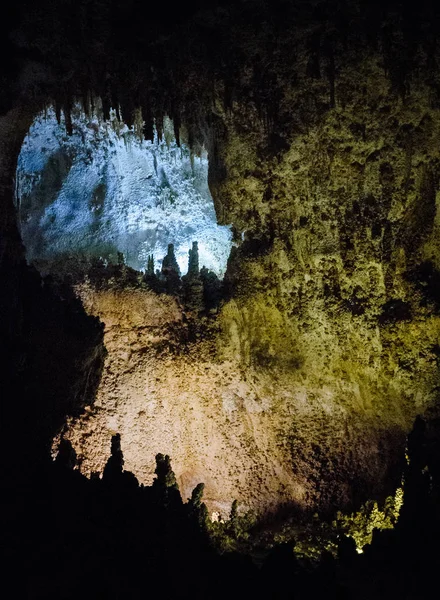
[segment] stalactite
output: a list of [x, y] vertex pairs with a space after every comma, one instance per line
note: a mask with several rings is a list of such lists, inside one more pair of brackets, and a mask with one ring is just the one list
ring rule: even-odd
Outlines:
[[111, 103], [112, 107], [115, 111], [116, 117], [119, 121], [121, 121], [121, 117], [119, 105], [119, 97], [117, 92], [115, 88], [113, 87], [112, 86], [111, 97]]
[[102, 98], [101, 96], [103, 114], [104, 120], [109, 120], [110, 118], [110, 111], [111, 105], [109, 99], [105, 96], [103, 96]]
[[93, 90], [91, 90], [90, 93], [90, 106], [91, 114], [94, 115], [95, 111], [95, 94]]
[[144, 103], [142, 107], [142, 115], [144, 123], [143, 129], [143, 133], [145, 140], [154, 141], [154, 122], [150, 105]]
[[155, 124], [159, 142], [161, 142], [163, 138], [164, 118], [163, 114], [160, 110], [155, 118]]
[[84, 81], [82, 85], [81, 102], [82, 108], [86, 116], [90, 117], [90, 109], [89, 92], [86, 84]]
[[55, 105], [55, 110], [56, 118], [59, 125], [61, 122], [61, 104], [59, 100], [57, 99], [56, 98], [54, 103]]
[[174, 130], [174, 134], [176, 141], [177, 144], [180, 148], [180, 134], [181, 120], [179, 110], [175, 107], [173, 111], [172, 110], [172, 115]]
[[73, 132], [72, 120], [71, 115], [71, 108], [72, 107], [68, 106], [64, 108], [65, 121], [66, 125], [66, 130], [68, 135], [71, 136]]
[[70, 95], [71, 94], [68, 94], [65, 100], [63, 108], [64, 112], [66, 130], [68, 135], [71, 136], [73, 132], [72, 117], [71, 113], [72, 109], [72, 99]]
[[191, 158], [192, 160], [194, 144], [195, 139], [193, 125], [191, 124], [187, 126], [188, 138], [188, 145], [191, 151]]
[[128, 96], [124, 94], [123, 98], [121, 98], [121, 105], [120, 103], [121, 111], [121, 115], [122, 119], [129, 128], [133, 125], [134, 113], [133, 115], [134, 109], [134, 104]]

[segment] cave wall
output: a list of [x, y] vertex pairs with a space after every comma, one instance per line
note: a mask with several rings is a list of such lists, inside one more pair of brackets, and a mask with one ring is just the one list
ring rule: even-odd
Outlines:
[[[56, 101], [57, 111], [64, 109], [68, 133], [72, 125], [69, 117], [74, 98], [83, 98], [85, 110], [94, 96], [102, 97], [105, 117], [114, 104], [128, 125], [134, 122], [134, 108], [141, 106], [147, 138], [166, 113], [174, 120], [177, 141], [183, 122], [189, 144], [207, 146], [210, 163], [209, 182], [220, 224], [233, 224], [238, 247], [230, 258], [227, 275], [229, 297], [220, 314], [215, 360], [232, 368], [239, 381], [255, 379], [254, 399], [269, 398], [274, 447], [277, 443], [291, 479], [306, 486], [308, 506], [325, 508], [384, 493], [399, 482], [398, 464], [413, 417], [436, 403], [438, 374], [438, 150], [436, 142], [439, 128], [438, 9], [428, 1], [409, 10], [392, 1], [376, 8], [360, 2], [279, 3], [275, 14], [265, 2], [244, 2], [235, 7], [197, 15], [182, 27], [174, 21], [168, 36], [151, 39], [140, 18], [129, 35], [119, 34], [116, 6], [90, 14], [91, 6], [71, 7], [76, 30], [63, 14], [52, 37], [44, 18], [36, 19], [32, 11], [24, 20], [21, 47], [46, 68], [32, 71], [32, 94]], [[238, 400], [243, 419], [248, 417], [247, 402]], [[87, 32], [79, 40], [76, 31]]]
[[[322, 377], [326, 373], [338, 379], [376, 379], [381, 391], [355, 394], [362, 408], [373, 408], [375, 401], [386, 411], [395, 402], [403, 405], [408, 395], [415, 411], [436, 399], [436, 347], [438, 324], [435, 278], [439, 258], [438, 247], [439, 109], [424, 76], [414, 75], [407, 84], [410, 90], [403, 98], [395, 91], [377, 54], [362, 55], [362, 59], [342, 67], [335, 85], [335, 107], [320, 116], [302, 132], [278, 129], [285, 148], [273, 157], [261, 156], [261, 149], [268, 145], [264, 129], [243, 134], [243, 109], [237, 103], [237, 115], [226, 115], [228, 138], [223, 148], [228, 179], [214, 186], [216, 198], [227, 199], [219, 210], [225, 220], [233, 221], [245, 240], [231, 259], [228, 275], [233, 295], [233, 311], [259, 314], [267, 308], [267, 321], [276, 325], [268, 335], [274, 360], [286, 351], [299, 370], [305, 365]], [[249, 348], [236, 350], [247, 364], [258, 363], [261, 348], [251, 340], [256, 324], [242, 316], [243, 335], [250, 339]], [[286, 90], [294, 113], [305, 87], [309, 90], [310, 82], [307, 77]], [[390, 401], [381, 400], [384, 385], [390, 387]], [[312, 93], [318, 101], [319, 95], [312, 85]], [[281, 325], [283, 317], [289, 325]]]
[[[367, 487], [391, 477], [384, 465], [393, 463], [415, 416], [438, 405], [438, 347], [439, 329], [437, 272], [440, 257], [438, 248], [439, 162], [438, 144], [440, 117], [436, 82], [439, 74], [429, 68], [439, 55], [418, 46], [409, 60], [410, 70], [400, 81], [387, 60], [385, 35], [391, 35], [395, 62], [404, 44], [395, 31], [392, 36], [383, 24], [383, 38], [375, 48], [360, 44], [355, 49], [338, 37], [331, 38], [331, 51], [318, 41], [315, 53], [309, 51], [310, 37], [299, 37], [289, 63], [268, 62], [265, 67], [280, 91], [273, 125], [258, 120], [257, 108], [243, 105], [238, 98], [221, 116], [225, 131], [219, 159], [228, 177], [213, 177], [212, 190], [222, 219], [233, 222], [243, 243], [231, 257], [227, 276], [233, 298], [225, 305], [220, 318], [224, 332], [219, 351], [251, 372], [265, 370], [280, 388], [290, 380], [291, 389], [304, 385], [304, 398], [315, 424], [293, 421], [287, 440], [291, 444], [293, 473], [309, 468], [312, 476], [323, 455], [332, 456], [326, 463], [329, 473], [348, 471], [353, 482], [361, 470]], [[318, 466], [317, 487], [327, 475]], [[350, 467], [337, 455], [350, 456]]]

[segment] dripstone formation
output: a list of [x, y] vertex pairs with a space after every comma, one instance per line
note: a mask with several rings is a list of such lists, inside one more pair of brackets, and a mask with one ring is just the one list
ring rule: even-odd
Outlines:
[[[52, 476], [81, 494], [104, 498], [135, 498], [139, 481], [154, 490], [146, 493], [161, 516], [158, 540], [175, 540], [166, 525], [186, 518], [176, 491], [191, 499], [189, 532], [213, 514], [229, 520], [232, 544], [249, 540], [234, 524], [247, 508], [280, 528], [295, 515], [318, 526], [319, 516], [333, 518], [337, 510], [353, 511], [369, 500], [383, 501], [406, 485], [401, 525], [388, 536], [376, 533], [364, 559], [357, 558], [350, 541], [339, 540], [339, 567], [324, 553], [317, 572], [317, 594], [328, 588], [338, 598], [343, 588], [359, 599], [397, 591], [419, 599], [429, 589], [422, 573], [434, 573], [438, 556], [430, 550], [437, 531], [440, 320], [440, 149], [440, 7], [428, 0], [409, 6], [390, 0], [378, 5], [361, 0], [211, 2], [203, 11], [198, 3], [169, 15], [159, 6], [144, 16], [141, 2], [64, 1], [55, 7], [49, 0], [12, 11], [4, 46], [15, 58], [3, 69], [0, 126], [0, 273], [2, 283], [0, 334], [5, 366], [7, 475], [9, 490], [18, 490], [27, 474], [44, 472], [41, 487], [47, 492], [52, 475], [49, 448], [75, 449], [79, 473]], [[219, 224], [232, 226], [233, 244], [223, 284], [199, 265], [197, 244], [190, 249], [188, 274], [181, 278], [171, 245], [159, 271], [150, 255], [142, 278], [121, 264], [117, 267], [128, 276], [126, 285], [116, 280], [97, 285], [93, 277], [45, 280], [26, 260], [16, 221], [14, 177], [21, 144], [35, 116], [52, 104], [68, 135], [72, 134], [72, 108], [80, 100], [83, 112], [108, 120], [111, 111], [138, 135], [162, 140], [164, 117], [172, 119], [176, 143], [185, 142], [195, 156], [206, 148], [209, 158], [209, 184]], [[289, 548], [278, 547], [261, 572], [265, 597], [293, 597], [282, 564], [305, 584]], [[111, 489], [97, 482], [107, 463], [128, 475]], [[173, 493], [153, 483], [164, 469], [171, 476]], [[410, 543], [423, 548], [423, 560], [414, 561]], [[171, 545], [158, 543], [160, 562]], [[88, 519], [72, 504], [78, 523]], [[307, 586], [298, 584], [298, 598], [306, 597]], [[380, 556], [394, 556], [381, 571]], [[19, 493], [10, 491], [11, 507]], [[109, 512], [118, 524], [118, 510]]]

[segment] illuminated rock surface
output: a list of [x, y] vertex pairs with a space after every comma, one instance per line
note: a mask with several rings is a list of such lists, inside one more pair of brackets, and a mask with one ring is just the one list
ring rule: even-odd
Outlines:
[[[233, 222], [243, 241], [231, 259], [226, 279], [233, 296], [219, 313], [214, 342], [193, 343], [187, 356], [178, 350], [156, 355], [142, 330], [117, 312], [105, 334], [109, 357], [93, 414], [73, 427], [72, 435], [84, 454], [84, 469], [101, 470], [107, 457], [111, 431], [120, 431], [127, 465], [144, 482], [152, 481], [152, 457], [157, 451], [169, 453], [185, 496], [198, 481], [206, 482], [207, 502], [223, 511], [234, 497], [243, 505], [262, 509], [289, 501], [309, 508], [329, 508], [392, 492], [399, 481], [404, 440], [416, 414], [427, 410], [438, 398], [437, 352], [440, 329], [435, 285], [439, 263], [438, 195], [434, 184], [440, 123], [437, 111], [432, 110], [424, 82], [414, 79], [412, 95], [403, 103], [394, 96], [383, 68], [372, 57], [341, 72], [337, 90], [342, 102], [295, 135], [286, 132], [281, 153], [263, 153], [268, 144], [263, 126], [258, 130], [256, 115], [239, 104], [223, 116], [228, 132], [221, 154], [229, 178], [212, 182], [212, 192], [223, 223]], [[107, 324], [109, 315], [89, 289], [85, 304]], [[318, 79], [311, 92], [324, 101], [329, 89]], [[290, 102], [305, 91], [297, 85]], [[363, 89], [350, 84], [361, 76]], [[166, 342], [169, 331], [159, 335]]]
[[[368, 15], [346, 6], [347, 21], [334, 12], [335, 23], [327, 28], [313, 3], [291, 8], [290, 21], [271, 20], [247, 18], [256, 7], [246, 4], [240, 19], [220, 14], [214, 43], [206, 29], [201, 61], [194, 60], [193, 45], [184, 46], [176, 34], [158, 43], [170, 66], [164, 87], [155, 64], [149, 70], [155, 92], [143, 108], [148, 128], [166, 112], [186, 125], [197, 145], [203, 141], [209, 152], [209, 184], [219, 225], [232, 227], [235, 242], [225, 277], [227, 294], [207, 340], [184, 342], [185, 322], [178, 311], [170, 317], [169, 299], [151, 297], [144, 291], [81, 290], [87, 309], [105, 322], [109, 355], [92, 414], [71, 425], [70, 435], [83, 452], [83, 469], [101, 470], [108, 455], [110, 434], [118, 429], [128, 468], [149, 482], [155, 451], [168, 452], [187, 496], [192, 484], [204, 480], [209, 501], [222, 507], [236, 497], [241, 504], [262, 508], [289, 501], [312, 508], [330, 509], [385, 495], [399, 485], [405, 438], [417, 413], [426, 413], [438, 401], [439, 309], [439, 150], [438, 49], [433, 50], [425, 31], [405, 29], [392, 13]], [[63, 215], [72, 214], [72, 231], [86, 231], [84, 244], [88, 247], [104, 190], [99, 184], [106, 180], [106, 194], [115, 180], [96, 171], [84, 196], [76, 199], [83, 209], [76, 213], [61, 193], [36, 219], [35, 232], [42, 223], [51, 244], [66, 223]], [[109, 226], [114, 248], [132, 256], [124, 247], [129, 229], [149, 220], [138, 195], [129, 193], [133, 203], [108, 205], [110, 222], [98, 220], [97, 235], [102, 244]], [[116, 62], [109, 86], [116, 95], [130, 86], [136, 91], [143, 64], [126, 80], [122, 72], [125, 56]], [[133, 120], [134, 96], [122, 93], [121, 112]], [[136, 167], [129, 188], [155, 170], [152, 154], [149, 169]], [[198, 68], [217, 53], [226, 64], [218, 70]], [[75, 173], [68, 160], [56, 152], [57, 172]], [[23, 232], [33, 227], [22, 203], [20, 209]], [[184, 256], [193, 240], [202, 238], [185, 231]], [[145, 259], [139, 240], [135, 241], [137, 266]], [[120, 138], [116, 145], [117, 156], [130, 156]], [[142, 314], [150, 332], [129, 314]], [[152, 330], [161, 342], [160, 353], [151, 341]], [[26, 180], [19, 176], [19, 191], [28, 191]], [[171, 236], [161, 239], [163, 256]], [[171, 202], [169, 187], [164, 184], [166, 202]], [[134, 309], [129, 313], [123, 308], [126, 301]], [[156, 189], [162, 180], [151, 177]], [[176, 86], [167, 87], [172, 75]]]
[[[189, 497], [196, 484], [202, 481], [206, 484], [205, 499], [210, 509], [227, 515], [232, 499], [237, 498], [241, 506], [264, 511], [284, 503], [303, 508], [349, 504], [355, 497], [351, 485], [353, 481], [366, 493], [387, 477], [390, 462], [398, 457], [402, 439], [399, 428], [404, 427], [403, 419], [396, 417], [396, 406], [369, 409], [363, 405], [357, 382], [345, 380], [336, 384], [320, 369], [319, 356], [308, 362], [309, 368], [296, 366], [284, 356], [269, 367], [250, 363], [245, 369], [237, 347], [249, 344], [240, 328], [241, 311], [228, 305], [220, 318], [225, 331], [207, 330], [207, 322], [199, 324], [200, 339], [191, 341], [190, 326], [182, 320], [182, 313], [172, 298], [140, 289], [94, 289], [88, 283], [76, 288], [87, 311], [106, 323], [104, 341], [108, 353], [95, 404], [81, 419], [71, 421], [68, 435], [81, 457], [83, 472], [102, 471], [107, 459], [110, 439], [115, 432], [121, 433], [125, 464], [143, 483], [150, 484], [154, 474], [152, 457], [159, 452], [172, 454], [174, 469], [184, 498]], [[284, 338], [287, 321], [283, 325], [281, 314], [274, 310], [268, 323], [267, 308], [256, 312], [252, 307], [256, 339], [249, 345], [264, 343], [268, 335], [275, 344]]]
[[[416, 3], [325, 0], [253, 0], [168, 4], [36, 0], [5, 7], [0, 104], [0, 326], [4, 508], [5, 585], [18, 598], [140, 598], [148, 586], [166, 598], [412, 598], [430, 598], [437, 585], [440, 493], [439, 435], [440, 257], [439, 246], [440, 4], [431, 0]], [[200, 316], [202, 281], [194, 275], [179, 284], [169, 252], [165, 288], [176, 297], [152, 294], [152, 261], [144, 281], [116, 255], [117, 265], [82, 260], [80, 249], [110, 256], [119, 250], [142, 263], [142, 239], [130, 238], [132, 224], [150, 221], [136, 193], [118, 205], [119, 170], [110, 158], [109, 138], [117, 143], [116, 153], [137, 177], [124, 179], [130, 192], [148, 171], [147, 159], [123, 149], [109, 125], [77, 126], [77, 101], [87, 110], [102, 103], [102, 120], [111, 123], [112, 107], [150, 141], [168, 114], [176, 132], [196, 153], [203, 146], [209, 154], [208, 180], [219, 225], [231, 227], [233, 246], [222, 284], [222, 305]], [[67, 129], [54, 128], [74, 154], [40, 135], [36, 164], [15, 177], [21, 144], [32, 123], [48, 106], [55, 106]], [[184, 499], [198, 481], [204, 481], [209, 513], [225, 516], [230, 507], [280, 510], [249, 531], [253, 519], [232, 514], [229, 521], [209, 523], [199, 485], [190, 504], [182, 505], [169, 464], [175, 469]], [[157, 458], [157, 481], [150, 487], [139, 486], [130, 469], [149, 484], [157, 451], [171, 455]], [[192, 246], [195, 269], [197, 236], [185, 236], [184, 256]], [[23, 233], [29, 257], [43, 255], [36, 269], [26, 264]], [[206, 536], [207, 529], [225, 553], [217, 556]], [[20, 231], [16, 226], [15, 191], [20, 193]], [[49, 260], [65, 268], [46, 278]], [[56, 461], [50, 454], [62, 434], [73, 441], [62, 439]], [[102, 222], [100, 211], [109, 210], [109, 222]], [[323, 549], [338, 553], [335, 561]]]
[[217, 226], [214, 208], [207, 183], [208, 162], [206, 152], [192, 157], [185, 143], [178, 148], [168, 122], [163, 141], [143, 141], [114, 117], [111, 123], [99, 122], [96, 117], [87, 118], [78, 108], [73, 119], [74, 134], [67, 137], [64, 124], [58, 125], [53, 108], [36, 118], [25, 140], [19, 157], [17, 173], [17, 189], [20, 224], [28, 260], [54, 260], [66, 254], [100, 257], [116, 263], [118, 251], [123, 253], [127, 264], [138, 270], [145, 270], [148, 255], [153, 254], [159, 268], [169, 243], [174, 243], [177, 257], [182, 272], [186, 272], [188, 251], [193, 240], [198, 240], [201, 264], [223, 276], [231, 244], [229, 227]]
[[215, 339], [205, 334], [205, 339], [197, 342], [188, 342], [188, 325], [182, 322], [182, 314], [173, 299], [143, 290], [94, 290], [85, 284], [77, 289], [87, 311], [100, 317], [105, 323], [105, 345], [109, 353], [95, 404], [84, 416], [72, 424], [68, 435], [83, 457], [82, 468], [86, 472], [101, 471], [107, 459], [110, 436], [115, 432], [121, 433], [126, 468], [133, 471], [142, 482], [151, 484], [154, 474], [154, 464], [151, 458], [158, 452], [171, 454], [173, 466], [184, 498], [189, 497], [193, 488], [202, 481], [206, 484], [204, 498], [210, 508], [226, 516], [235, 497], [250, 508], [265, 508], [276, 505], [280, 500], [297, 502], [302, 506], [306, 500], [307, 482], [291, 476], [287, 449], [277, 447], [294, 408], [299, 390], [284, 391], [284, 406], [277, 410], [273, 396], [264, 386], [271, 381], [250, 370], [245, 377], [235, 362], [219, 360]]

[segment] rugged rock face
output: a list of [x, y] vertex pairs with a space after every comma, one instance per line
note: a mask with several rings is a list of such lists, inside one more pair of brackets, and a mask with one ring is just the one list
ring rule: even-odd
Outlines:
[[[246, 309], [225, 307], [220, 319], [225, 329], [219, 331], [218, 323], [205, 319], [187, 319], [173, 298], [138, 288], [108, 286], [97, 288], [86, 282], [76, 288], [88, 313], [99, 317], [105, 324], [104, 342], [108, 352], [95, 403], [83, 416], [70, 420], [66, 434], [78, 452], [83, 472], [102, 471], [107, 459], [111, 436], [118, 431], [121, 435], [126, 467], [144, 483], [150, 484], [154, 476], [152, 458], [157, 453], [170, 453], [183, 497], [189, 497], [193, 488], [202, 480], [205, 484], [205, 500], [211, 510], [227, 516], [232, 499], [238, 499], [241, 508], [251, 508], [261, 512], [286, 506], [311, 509], [348, 505], [384, 490], [390, 490], [400, 471], [394, 471], [403, 439], [398, 423], [380, 423], [373, 414], [351, 411], [336, 396], [330, 380], [312, 381], [289, 354], [289, 344], [273, 353], [273, 341], [285, 335], [290, 324], [273, 308], [270, 324], [265, 301], [239, 326]], [[337, 389], [348, 397], [355, 385], [344, 381]], [[253, 322], [253, 341], [246, 339], [246, 325]], [[248, 348], [248, 364], [236, 348]], [[258, 345], [260, 365], [252, 362]]]
[[[204, 479], [212, 506], [223, 506], [233, 498], [262, 510], [277, 503], [298, 503], [304, 507], [330, 509], [387, 493], [400, 479], [399, 461], [414, 415], [428, 412], [438, 403], [439, 293], [438, 201], [439, 177], [439, 52], [435, 32], [437, 13], [409, 11], [390, 1], [384, 9], [368, 8], [361, 2], [281, 3], [275, 16], [262, 1], [194, 18], [190, 25], [152, 46], [144, 30], [116, 49], [111, 44], [112, 13], [75, 15], [80, 26], [99, 24], [91, 37], [62, 39], [63, 19], [49, 49], [33, 23], [26, 29], [24, 47], [41, 54], [53, 72], [35, 88], [37, 96], [52, 88], [66, 61], [74, 65], [55, 95], [58, 109], [63, 104], [69, 132], [74, 97], [102, 96], [105, 117], [114, 103], [127, 123], [133, 124], [136, 107], [141, 105], [146, 136], [152, 136], [154, 122], [160, 127], [165, 113], [173, 117], [177, 140], [184, 121], [190, 145], [204, 142], [210, 154], [209, 182], [220, 224], [233, 223], [237, 247], [231, 256], [226, 275], [228, 295], [209, 338], [182, 345], [183, 320], [172, 301], [132, 292], [81, 290], [86, 307], [105, 321], [109, 354], [94, 413], [71, 425], [71, 436], [83, 451], [85, 469], [101, 469], [111, 432], [118, 426], [128, 467], [147, 481], [155, 449], [170, 454], [184, 490]], [[122, 308], [125, 301], [150, 327], [146, 330]], [[151, 341], [153, 333], [166, 345], [176, 339], [170, 352]], [[90, 57], [93, 68], [84, 70], [82, 56]], [[142, 62], [137, 43], [146, 39]]]
[[[343, 57], [342, 42], [335, 41], [332, 50], [319, 44], [315, 54], [305, 47], [309, 37], [299, 37], [290, 64], [272, 62], [265, 66], [281, 91], [273, 127], [260, 120], [257, 109], [235, 97], [227, 111], [217, 105], [217, 128], [221, 141], [211, 165], [211, 188], [220, 222], [234, 224], [237, 242], [243, 240], [230, 259], [227, 275], [230, 297], [219, 314], [214, 358], [207, 357], [204, 342], [192, 346], [190, 363], [183, 357], [156, 360], [119, 387], [121, 417], [114, 417], [123, 440], [128, 436], [126, 454], [130, 469], [148, 481], [152, 476], [134, 439], [142, 440], [148, 455], [158, 450], [170, 453], [185, 492], [199, 480], [205, 481], [211, 505], [222, 507], [236, 496], [241, 503], [262, 509], [284, 502], [328, 509], [389, 492], [400, 481], [399, 459], [403, 454], [405, 438], [417, 413], [429, 412], [438, 401], [438, 345], [440, 329], [438, 310], [438, 201], [440, 114], [432, 80], [425, 81], [431, 58], [422, 48], [412, 57], [411, 72], [402, 81], [390, 70], [387, 55], [364, 44]], [[248, 72], [244, 71], [236, 87], [244, 86]], [[107, 449], [110, 432], [100, 433]], [[400, 40], [390, 37], [394, 53]], [[90, 437], [88, 455], [95, 443]]]
[[113, 115], [111, 121], [105, 122], [97, 116], [85, 115], [78, 104], [72, 115], [73, 134], [67, 137], [64, 122], [58, 124], [53, 107], [41, 112], [34, 121], [25, 139], [19, 156], [16, 180], [18, 219], [28, 261], [37, 261], [41, 269], [57, 271], [56, 263], [91, 258], [117, 263], [118, 252], [123, 254], [126, 264], [138, 270], [146, 270], [148, 256], [153, 255], [159, 268], [169, 243], [173, 243], [182, 272], [186, 271], [188, 252], [193, 240], [198, 240], [201, 264], [219, 274], [224, 274], [229, 253], [231, 233], [228, 227], [217, 225], [213, 203], [207, 184], [208, 161], [205, 151], [196, 156], [186, 144], [176, 145], [172, 123], [166, 118], [163, 140], [159, 141], [156, 133], [154, 141], [144, 141], [140, 125], [131, 130]]
[[[344, 469], [338, 457], [341, 422], [345, 422], [352, 438], [341, 454], [352, 463], [350, 479], [356, 474], [379, 490], [384, 480], [379, 465], [392, 464], [390, 448], [400, 448], [415, 416], [438, 404], [438, 291], [439, 157], [437, 141], [440, 126], [438, 103], [432, 87], [435, 78], [427, 80], [425, 76], [433, 57], [418, 49], [403, 90], [392, 80], [386, 58], [371, 49], [336, 59], [336, 78], [308, 77], [307, 53], [298, 50], [285, 73], [272, 64], [282, 90], [276, 132], [255, 128], [256, 115], [237, 102], [223, 117], [226, 133], [221, 161], [229, 177], [211, 186], [222, 219], [233, 222], [245, 240], [231, 260], [228, 275], [234, 298], [223, 309], [221, 319], [228, 337], [225, 350], [249, 369], [279, 370], [278, 382], [290, 380], [291, 388], [304, 384], [306, 403], [317, 404], [315, 416], [316, 435], [295, 426], [291, 438], [294, 473], [301, 463], [311, 465], [327, 446], [330, 465], [340, 474]], [[321, 55], [321, 71], [327, 74], [333, 58]], [[367, 447], [377, 458], [362, 456]], [[367, 474], [361, 464], [370, 466]]]
[[114, 432], [121, 432], [126, 467], [145, 483], [151, 483], [154, 473], [154, 454], [171, 453], [173, 466], [184, 498], [189, 497], [195, 486], [202, 481], [206, 484], [204, 497], [210, 509], [227, 516], [233, 498], [238, 497], [242, 505], [260, 509], [276, 506], [279, 501], [305, 504], [305, 482], [292, 478], [284, 450], [277, 447], [278, 437], [283, 435], [283, 423], [292, 407], [293, 401], [276, 412], [274, 398], [264, 387], [271, 380], [255, 377], [247, 378], [234, 362], [219, 360], [216, 344], [216, 332], [208, 322], [187, 321], [174, 299], [145, 290], [108, 288], [99, 290], [84, 284], [77, 288], [87, 311], [105, 322], [105, 344], [108, 354], [95, 405], [84, 415], [70, 423], [68, 435], [82, 457], [81, 469], [86, 472], [101, 471], [108, 457], [109, 440]]

